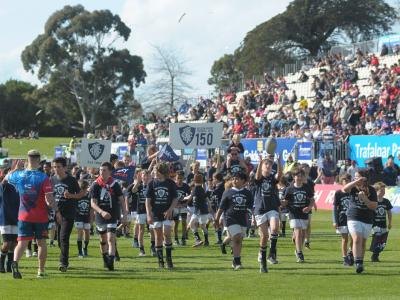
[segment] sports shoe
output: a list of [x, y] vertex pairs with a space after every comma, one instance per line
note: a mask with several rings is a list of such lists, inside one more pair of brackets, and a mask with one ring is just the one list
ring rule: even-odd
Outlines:
[[20, 272], [19, 273], [18, 264], [17, 262], [12, 262], [11, 266], [13, 278], [16, 279], [22, 279], [22, 276]]
[[345, 257], [344, 257], [343, 261], [343, 265], [346, 266], [351, 266], [349, 259], [349, 257], [347, 256]]
[[181, 245], [184, 246], [186, 245], [186, 240], [184, 239], [181, 240]]
[[172, 270], [173, 268], [173, 264], [171, 259], [167, 259], [167, 268], [168, 270]]
[[47, 273], [39, 271], [38, 272], [36, 277], [42, 279], [42, 278], [46, 278], [48, 276]]
[[309, 243], [308, 241], [304, 243], [305, 248], [308, 248], [306, 249], [311, 250], [310, 243], [310, 241]]
[[164, 269], [165, 263], [164, 265], [164, 261], [159, 261], [159, 269]]
[[54, 241], [50, 241], [49, 246], [50, 248], [55, 247]]
[[174, 244], [175, 245], [180, 245], [179, 239], [175, 239]]
[[141, 250], [139, 253], [139, 256], [142, 257], [146, 256], [146, 253], [145, 252]]
[[354, 265], [354, 257], [352, 252], [350, 251], [347, 256], [348, 257], [349, 265], [352, 266]]
[[202, 240], [198, 240], [194, 242], [196, 243], [192, 246], [194, 247], [198, 247], [202, 245], [203, 245], [203, 241]]
[[214, 243], [217, 245], [221, 245], [222, 244], [222, 240], [219, 240]]
[[209, 242], [207, 241], [205, 241], [204, 244], [205, 247], [208, 247], [209, 246]]
[[32, 257], [32, 253], [31, 250], [26, 250], [26, 256], [27, 258]]
[[107, 267], [109, 271], [114, 271], [114, 260], [113, 258], [109, 256], [107, 262]]
[[134, 240], [132, 244], [132, 247], [135, 248], [139, 248], [139, 246], [138, 241]]
[[83, 256], [86, 257], [88, 256], [88, 249], [87, 248], [85, 249], [84, 247], [83, 252]]
[[58, 268], [60, 272], [64, 273], [67, 272], [67, 266], [63, 265], [59, 265], [59, 268]]
[[357, 263], [356, 266], [356, 273], [360, 274], [361, 273], [365, 270], [364, 269], [363, 264]]
[[0, 273], [6, 273], [5, 266], [2, 264], [0, 264]]
[[223, 244], [220, 244], [221, 253], [223, 254], [227, 254], [226, 248], [225, 244], [221, 243]]
[[232, 264], [232, 267], [234, 271], [236, 271], [242, 269], [242, 265], [240, 264], [236, 265], [238, 264]]
[[34, 251], [32, 254], [33, 257], [37, 257], [38, 256], [38, 252]]
[[260, 251], [258, 254], [258, 256], [257, 260], [260, 264], [262, 260], [262, 255]]
[[271, 256], [267, 258], [268, 263], [273, 264], [278, 264], [278, 262], [275, 257]]
[[268, 273], [268, 270], [267, 265], [260, 264], [260, 273]]
[[78, 259], [83, 259], [85, 257], [81, 254], [79, 254], [78, 257]]
[[155, 257], [157, 256], [157, 254], [153, 246], [152, 248], [151, 246], [150, 251], [152, 256]]
[[12, 261], [7, 261], [6, 266], [6, 272], [8, 273], [12, 272], [12, 268], [11, 267]]
[[379, 258], [376, 254], [372, 254], [371, 258], [371, 262], [380, 262]]
[[300, 263], [304, 263], [304, 255], [301, 253], [297, 253], [296, 249], [295, 251], [295, 255], [297, 259], [297, 262]]

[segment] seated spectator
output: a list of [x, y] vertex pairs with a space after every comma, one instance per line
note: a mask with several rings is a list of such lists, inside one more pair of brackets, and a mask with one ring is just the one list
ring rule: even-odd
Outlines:
[[309, 76], [303, 71], [302, 70], [299, 78], [298, 81], [301, 82], [307, 82], [309, 78]]

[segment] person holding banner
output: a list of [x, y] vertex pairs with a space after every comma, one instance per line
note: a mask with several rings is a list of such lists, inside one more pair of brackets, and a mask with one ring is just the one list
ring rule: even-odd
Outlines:
[[126, 204], [121, 187], [111, 176], [113, 167], [108, 161], [101, 164], [100, 171], [100, 175], [93, 184], [91, 188], [91, 205], [96, 214], [96, 224], [97, 230], [100, 236], [100, 246], [103, 258], [104, 266], [108, 268], [110, 271], [114, 271], [114, 263], [116, 247], [116, 231], [118, 219], [120, 218], [120, 210], [122, 210], [122, 218], [121, 222], [125, 225], [127, 222], [127, 213]]
[[[386, 245], [387, 241], [388, 233], [392, 226], [392, 214], [391, 210], [393, 207], [390, 201], [386, 198], [384, 198], [386, 185], [382, 182], [379, 182], [373, 185], [377, 193], [378, 201], [377, 207], [375, 211], [375, 216], [373, 225], [372, 230], [373, 234], [370, 249], [373, 253], [371, 257], [371, 262], [379, 262], [379, 255], [384, 249]], [[387, 214], [387, 220], [385, 219]]]
[[164, 268], [163, 244], [165, 236], [166, 257], [168, 269], [173, 270], [172, 253], [171, 230], [173, 209], [174, 209], [177, 203], [177, 196], [176, 185], [169, 177], [169, 167], [167, 163], [161, 162], [155, 166], [156, 176], [149, 184], [146, 195], [146, 208], [148, 224], [153, 226], [155, 233], [156, 250], [158, 259], [159, 267]]
[[276, 248], [279, 232], [279, 209], [280, 203], [278, 195], [277, 184], [280, 180], [282, 175], [282, 168], [279, 155], [277, 157], [278, 167], [277, 174], [273, 175], [271, 173], [273, 162], [272, 160], [259, 158], [259, 162], [255, 176], [255, 181], [256, 189], [254, 203], [254, 216], [255, 222], [259, 229], [260, 237], [260, 247], [259, 256], [261, 265], [260, 268], [260, 272], [265, 273], [267, 272], [267, 263], [266, 250], [269, 233], [269, 227], [271, 232], [270, 241], [270, 251], [268, 257], [268, 261], [272, 264], [277, 264], [278, 262], [276, 258]]
[[363, 262], [366, 248], [366, 242], [371, 230], [374, 219], [374, 212], [377, 207], [377, 194], [374, 188], [368, 184], [368, 174], [366, 170], [358, 170], [355, 175], [355, 180], [345, 185], [342, 190], [346, 193], [350, 193], [351, 197], [350, 198], [349, 207], [347, 211], [347, 225], [353, 241], [353, 252], [355, 259], [356, 273], [361, 274], [364, 270]]

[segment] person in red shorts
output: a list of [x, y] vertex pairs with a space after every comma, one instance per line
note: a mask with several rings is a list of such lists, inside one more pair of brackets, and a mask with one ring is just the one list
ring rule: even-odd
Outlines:
[[37, 240], [38, 248], [38, 252], [39, 268], [37, 278], [45, 277], [45, 264], [47, 256], [47, 250], [46, 239], [48, 235], [48, 208], [54, 208], [54, 202], [52, 186], [50, 181], [45, 173], [39, 171], [40, 163], [40, 153], [36, 150], [30, 150], [28, 153], [28, 165], [26, 170], [23, 169], [23, 165], [19, 161], [14, 169], [6, 178], [8, 182], [16, 187], [20, 197], [20, 204], [18, 216], [18, 243], [14, 253], [14, 260], [11, 265], [12, 273], [14, 279], [21, 279], [22, 276], [18, 268], [18, 263], [24, 252], [27, 246], [28, 242], [34, 238]]

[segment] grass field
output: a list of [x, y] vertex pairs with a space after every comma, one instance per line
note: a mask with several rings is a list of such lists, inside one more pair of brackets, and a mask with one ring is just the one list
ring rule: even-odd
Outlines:
[[42, 159], [47, 159], [51, 160], [54, 156], [54, 147], [58, 146], [63, 143], [69, 143], [70, 138], [41, 138], [37, 140], [25, 139], [3, 139], [3, 148], [8, 149], [9, 156], [12, 158], [25, 158], [27, 153], [31, 149], [36, 149], [40, 151], [42, 155]]
[[[260, 274], [257, 260], [258, 238], [245, 239], [242, 259], [243, 269], [237, 272], [231, 269], [231, 255], [221, 255], [218, 247], [214, 244], [208, 248], [197, 248], [176, 246], [173, 255], [175, 267], [174, 271], [158, 270], [156, 258], [148, 256], [138, 258], [138, 249], [131, 248], [131, 241], [124, 238], [118, 239], [118, 247], [122, 257], [120, 262], [116, 262], [116, 272], [104, 271], [98, 248], [97, 236], [90, 242], [89, 257], [81, 260], [77, 258], [75, 235], [71, 236], [71, 255], [70, 268], [67, 273], [61, 273], [57, 270], [58, 262], [58, 248], [50, 248], [47, 272], [50, 276], [45, 279], [35, 279], [37, 262], [34, 258], [24, 258], [19, 265], [24, 278], [19, 281], [13, 280], [10, 274], [0, 274], [0, 299], [268, 299], [399, 299], [397, 288], [400, 282], [400, 255], [399, 251], [400, 233], [400, 217], [395, 214], [392, 231], [389, 236], [388, 246], [382, 254], [380, 263], [369, 263], [370, 252], [367, 256], [365, 273], [357, 275], [353, 267], [344, 267], [341, 262], [340, 247], [340, 240], [331, 227], [331, 213], [320, 211], [314, 214], [313, 225], [312, 250], [305, 250], [305, 264], [295, 263], [294, 250], [289, 237], [278, 240], [278, 265], [270, 266], [268, 274]], [[146, 239], [146, 252], [150, 242]], [[215, 241], [211, 233], [210, 243]]]

